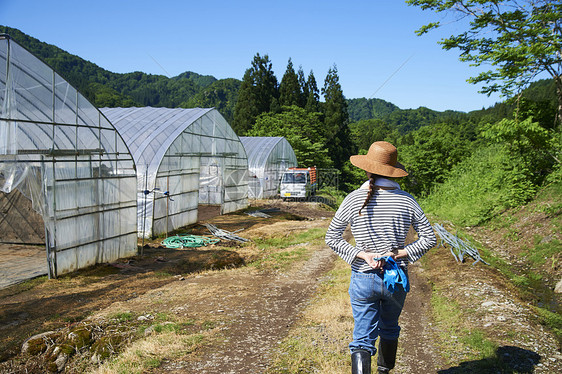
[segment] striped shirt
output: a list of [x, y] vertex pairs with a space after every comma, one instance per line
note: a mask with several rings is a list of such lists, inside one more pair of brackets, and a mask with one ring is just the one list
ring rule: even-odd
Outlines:
[[[368, 204], [359, 212], [368, 194], [368, 189], [360, 188], [350, 193], [343, 201], [332, 220], [325, 237], [326, 244], [331, 248], [356, 271], [365, 271], [373, 269], [364, 260], [356, 257], [360, 251], [373, 252], [382, 255], [394, 249], [406, 249], [409, 257], [396, 260], [400, 266], [406, 266], [408, 261], [413, 263], [419, 259], [430, 249], [436, 245], [436, 238], [431, 225], [416, 200], [408, 193], [399, 189], [387, 190], [376, 190]], [[418, 240], [405, 246], [405, 241], [411, 225], [418, 234]], [[343, 238], [343, 233], [349, 223], [356, 245], [352, 245]]]

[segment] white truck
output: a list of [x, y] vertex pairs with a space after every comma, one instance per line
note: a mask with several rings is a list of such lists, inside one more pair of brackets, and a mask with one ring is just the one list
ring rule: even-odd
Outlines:
[[283, 173], [280, 184], [280, 196], [284, 201], [288, 199], [295, 199], [304, 200], [315, 194], [318, 187], [317, 175], [317, 171], [316, 167], [300, 168], [293, 167], [288, 169]]

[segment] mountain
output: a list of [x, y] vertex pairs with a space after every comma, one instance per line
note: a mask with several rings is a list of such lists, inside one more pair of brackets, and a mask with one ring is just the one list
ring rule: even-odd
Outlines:
[[393, 104], [381, 99], [374, 99], [358, 98], [356, 99], [348, 99], [348, 110], [351, 123], [352, 122], [356, 122], [360, 120], [371, 119], [383, 119], [393, 112], [401, 109]]
[[467, 114], [463, 112], [453, 111], [438, 112], [424, 107], [403, 110], [393, 104], [381, 99], [370, 99], [361, 98], [357, 99], [348, 99], [348, 110], [351, 124], [362, 120], [379, 119], [383, 121], [403, 134], [421, 127], [427, 125], [438, 122], [458, 122], [467, 118]]
[[91, 62], [69, 53], [53, 45], [42, 42], [16, 29], [5, 26], [0, 26], [0, 33], [8, 34], [12, 39], [49, 65], [90, 100], [96, 107], [123, 107], [138, 106], [171, 107], [216, 107], [230, 123], [233, 118], [233, 112], [238, 92], [240, 81], [232, 78], [219, 80], [212, 76], [199, 74], [192, 72], [185, 72], [177, 76], [169, 78], [165, 76], [134, 72], [122, 74], [108, 71]]

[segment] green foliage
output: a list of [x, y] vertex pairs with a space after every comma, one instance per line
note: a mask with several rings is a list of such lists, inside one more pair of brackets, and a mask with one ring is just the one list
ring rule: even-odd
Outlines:
[[[16, 42], [47, 63], [97, 107], [119, 107], [142, 106], [167, 107], [173, 108], [181, 106], [186, 108], [192, 97], [202, 92], [213, 89], [218, 91], [216, 97], [210, 97], [206, 101], [199, 97], [193, 100], [194, 107], [200, 104], [216, 107], [220, 111], [224, 107], [226, 116], [231, 119], [239, 85], [238, 80], [227, 80], [222, 84], [218, 84], [216, 78], [191, 72], [185, 72], [175, 77], [169, 78], [162, 75], [155, 75], [138, 72], [119, 74], [108, 71], [92, 63], [52, 45], [40, 41], [27, 35], [16, 29], [0, 25], [0, 32], [10, 35]], [[222, 105], [211, 105], [222, 99], [227, 99]], [[201, 94], [205, 98], [209, 95]]]
[[100, 83], [93, 82], [88, 84], [87, 88], [82, 93], [86, 96], [93, 100], [92, 104], [99, 108], [108, 107], [132, 107], [141, 105], [132, 99], [122, 94], [111, 88]]
[[299, 83], [299, 77], [295, 71], [292, 63], [291, 59], [289, 59], [286, 71], [279, 85], [279, 105], [284, 106], [293, 106], [291, 105], [301, 106], [302, 100], [302, 89]]
[[361, 120], [350, 124], [351, 138], [354, 144], [361, 150], [367, 150], [373, 142], [378, 141], [385, 140], [395, 144], [399, 136], [396, 131], [386, 122], [380, 119], [368, 119], [366, 120]]
[[320, 96], [319, 91], [316, 80], [312, 71], [311, 71], [308, 76], [304, 90], [306, 94], [306, 100], [305, 109], [309, 112], [320, 112]]
[[482, 136], [487, 139], [503, 146], [510, 155], [520, 161], [518, 165], [511, 164], [513, 185], [523, 189], [529, 188], [536, 190], [533, 186], [537, 186], [541, 184], [547, 174], [551, 171], [558, 158], [560, 153], [559, 134], [553, 130], [542, 127], [538, 122], [534, 122], [532, 116], [522, 121], [504, 119], [496, 123], [486, 125], [482, 132]]
[[[349, 160], [344, 163], [342, 170], [342, 174], [346, 176], [342, 180], [342, 184], [341, 188], [348, 193], [360, 187], [367, 179], [365, 171], [352, 165]], [[366, 150], [362, 150], [357, 154], [366, 154], [367, 152]]]
[[[306, 79], [301, 67], [295, 75], [291, 59], [279, 88], [268, 56], [255, 56], [242, 81], [231, 79], [218, 80], [211, 76], [187, 72], [171, 78], [137, 72], [118, 74], [107, 71], [90, 62], [26, 35], [16, 29], [0, 26], [0, 32], [8, 33], [17, 42], [48, 63], [98, 107], [160, 106], [173, 107], [216, 107], [239, 135], [285, 136], [296, 150], [299, 160], [304, 166], [335, 167], [341, 172], [340, 185], [346, 191], [356, 188], [364, 179], [364, 173], [349, 165], [349, 156], [367, 148], [373, 141], [386, 140], [398, 146], [401, 159], [412, 175], [402, 183], [408, 191], [420, 196], [428, 195], [437, 184], [445, 185], [449, 178], [457, 179], [453, 172], [456, 164], [471, 155], [469, 150], [479, 148], [478, 131], [481, 127], [484, 139], [501, 145], [502, 161], [494, 166], [501, 169], [501, 177], [493, 176], [513, 190], [502, 192], [501, 206], [513, 206], [527, 200], [543, 182], [551, 183], [562, 180], [561, 157], [561, 134], [555, 123], [559, 98], [556, 92], [556, 83], [553, 79], [534, 82], [516, 99], [497, 104], [493, 107], [469, 113], [452, 111], [438, 112], [425, 108], [403, 110], [388, 102], [378, 99], [345, 99], [335, 66], [328, 71], [322, 90], [325, 102], [320, 102], [320, 93], [312, 70]], [[534, 21], [509, 12], [510, 21], [522, 22], [522, 29], [514, 32], [530, 39], [529, 29], [541, 36], [544, 30], [535, 27], [552, 15], [553, 3], [541, 0], [536, 4], [545, 4]], [[409, 1], [424, 8], [441, 11], [449, 9], [452, 1]], [[493, 12], [471, 26], [476, 27], [493, 25]], [[538, 51], [525, 51], [545, 56], [544, 44], [528, 44]], [[505, 62], [517, 60], [509, 46], [504, 51]], [[481, 2], [485, 8], [491, 1], [467, 1], [468, 7]], [[279, 100], [297, 104], [288, 109], [280, 106]], [[473, 29], [465, 35], [478, 39]], [[490, 50], [491, 56], [499, 57], [498, 50]], [[262, 114], [254, 132], [249, 132]], [[488, 181], [480, 181], [478, 186], [488, 186]], [[483, 220], [493, 211], [485, 210]], [[480, 53], [475, 45], [474, 54]]]
[[324, 130], [323, 137], [327, 140], [326, 146], [329, 151], [335, 167], [341, 169], [343, 165], [355, 151], [350, 137], [349, 120], [346, 101], [340, 84], [336, 66], [333, 66], [328, 72], [322, 90], [325, 99], [325, 103], [323, 107], [324, 119]]
[[202, 75], [192, 72], [184, 72], [175, 77], [171, 78], [173, 80], [180, 81], [178, 80], [186, 79], [192, 82], [197, 86], [203, 88], [207, 88], [217, 81], [215, 77], [208, 75]]
[[388, 117], [392, 112], [400, 110], [397, 106], [381, 99], [374, 99], [358, 98], [356, 99], [349, 99], [348, 102], [350, 121], [354, 122], [362, 120], [373, 119], [377, 118], [382, 119]]
[[299, 165], [304, 167], [313, 166], [327, 168], [332, 166], [329, 150], [325, 146], [326, 140], [323, 135], [321, 117], [321, 113], [312, 113], [306, 112], [306, 110], [296, 106], [283, 107], [281, 113], [263, 113], [257, 119], [253, 129], [247, 132], [248, 136], [280, 136], [285, 137], [292, 147], [295, 153]]
[[469, 121], [472, 116], [471, 114], [449, 110], [442, 112], [435, 111], [424, 107], [403, 110], [390, 103], [380, 99], [371, 99], [359, 98], [361, 99], [347, 99], [350, 121], [355, 122], [372, 119], [378, 119], [383, 121], [398, 132], [403, 135], [425, 126], [443, 122], [460, 124]]
[[421, 197], [429, 194], [433, 185], [444, 182], [455, 165], [471, 153], [471, 142], [476, 138], [473, 126], [459, 126], [447, 123], [441, 123], [423, 127], [411, 133], [400, 141], [398, 146], [399, 152], [399, 158], [410, 174], [404, 181], [406, 189], [411, 193]]
[[253, 126], [257, 117], [260, 113], [257, 107], [254, 103], [256, 102], [255, 93], [253, 86], [253, 80], [250, 69], [245, 72], [238, 94], [238, 99], [234, 108], [234, 122], [232, 123], [232, 127], [235, 132], [240, 135], [246, 135], [247, 133]]
[[316, 196], [323, 197], [332, 198], [334, 201], [333, 207], [332, 205], [331, 208], [336, 208], [340, 206], [344, 199], [347, 195], [348, 194], [341, 190], [331, 186], [323, 186], [318, 192], [317, 190]]
[[458, 225], [476, 225], [489, 219], [509, 206], [509, 202], [514, 202], [519, 197], [513, 189], [511, 178], [511, 170], [506, 169], [505, 165], [511, 163], [510, 155], [501, 146], [493, 145], [476, 149], [470, 156], [459, 163], [450, 171], [449, 176], [444, 182], [434, 187], [431, 194], [423, 200], [422, 204], [427, 213], [431, 213], [449, 220]]
[[[471, 22], [467, 30], [443, 39], [440, 43], [447, 50], [459, 48], [461, 61], [469, 62], [474, 66], [486, 65], [493, 66], [493, 70], [485, 71], [467, 81], [476, 84], [483, 83], [488, 85], [482, 88], [481, 92], [488, 94], [499, 91], [506, 97], [510, 97], [522, 90], [541, 73], [546, 73], [553, 77], [558, 93], [557, 103], [559, 113], [562, 113], [562, 65], [560, 65], [560, 50], [562, 50], [562, 27], [560, 27], [560, 14], [562, 14], [562, 5], [559, 1], [539, 0], [528, 2], [505, 2], [477, 0], [463, 1], [460, 7], [456, 1], [442, 0], [407, 0], [408, 4], [432, 10], [438, 13], [452, 10]], [[418, 30], [419, 35], [442, 25], [437, 22], [425, 26]]]
[[459, 124], [467, 121], [467, 114], [461, 112], [453, 111], [438, 112], [424, 107], [421, 107], [416, 109], [394, 111], [385, 119], [390, 125], [398, 130], [401, 134], [405, 134], [409, 132], [414, 131], [422, 127], [433, 124], [442, 122]]
[[279, 106], [278, 100], [279, 96], [278, 82], [272, 69], [272, 64], [267, 55], [262, 56], [258, 53], [253, 57], [252, 65], [245, 73], [240, 88], [238, 100], [234, 109], [234, 118], [233, 129], [240, 135], [245, 135], [253, 126], [258, 116], [263, 113], [267, 113]]
[[216, 80], [185, 102], [181, 103], [179, 107], [188, 108], [193, 108], [197, 107], [204, 108], [216, 108], [227, 121], [228, 123], [232, 124], [234, 119], [234, 108], [238, 98], [238, 94], [241, 84], [240, 80], [229, 78], [228, 79]]

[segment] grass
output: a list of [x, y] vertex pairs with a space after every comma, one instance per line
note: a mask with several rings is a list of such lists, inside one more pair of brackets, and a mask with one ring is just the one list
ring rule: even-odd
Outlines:
[[97, 368], [91, 373], [100, 374], [139, 374], [160, 366], [165, 359], [170, 359], [177, 358], [192, 352], [204, 342], [205, 338], [205, 334], [192, 334], [186, 335], [179, 333], [174, 329], [164, 329], [158, 333], [145, 339], [141, 339], [134, 342], [125, 349], [121, 354]]
[[[213, 334], [208, 325], [205, 321], [201, 322], [199, 330], [196, 325], [196, 321], [190, 318], [179, 320], [177, 316], [167, 313], [159, 312], [149, 314], [154, 316], [154, 323], [150, 326], [143, 324], [136, 327], [137, 331], [136, 338], [122, 349], [114, 356], [95, 368], [91, 368], [89, 372], [99, 374], [108, 374], [143, 373], [160, 366], [164, 360], [180, 358], [191, 353], [204, 344], [207, 338]], [[136, 324], [131, 312], [120, 312], [111, 315], [111, 318], [123, 323]], [[122, 323], [120, 329], [127, 329]]]
[[296, 261], [304, 259], [309, 256], [307, 249], [304, 247], [299, 247], [292, 250], [272, 254], [268, 256], [252, 262], [250, 266], [260, 270], [268, 269], [283, 270], [288, 268]]
[[474, 327], [466, 319], [466, 310], [454, 300], [444, 296], [442, 291], [434, 283], [431, 300], [433, 319], [438, 327], [440, 354], [450, 365], [461, 363], [454, 372], [458, 374], [469, 373], [501, 372], [506, 367], [498, 353], [498, 345], [483, 331]]
[[114, 314], [109, 318], [117, 320], [118, 322], [122, 322], [129, 321], [133, 319], [133, 314], [130, 312], [121, 312]]
[[259, 249], [263, 250], [276, 249], [282, 249], [307, 242], [324, 238], [325, 234], [325, 229], [317, 228], [312, 229], [292, 234], [286, 234], [288, 236], [257, 239], [254, 240]]
[[264, 253], [260, 258], [251, 262], [249, 266], [253, 267], [260, 270], [270, 269], [279, 270], [286, 270], [295, 262], [306, 260], [310, 255], [310, 248], [315, 245], [323, 242], [325, 234], [325, 229], [317, 228], [295, 233], [282, 237], [277, 237], [257, 239], [254, 242], [258, 249]]
[[539, 322], [549, 328], [555, 335], [558, 341], [559, 346], [562, 346], [562, 315], [558, 313], [554, 313], [544, 308], [538, 307], [534, 307], [534, 310], [537, 315]]
[[555, 255], [559, 254], [562, 247], [562, 243], [556, 239], [551, 239], [550, 241], [544, 242], [541, 240], [544, 238], [535, 236], [534, 241], [534, 246], [531, 248], [525, 248], [522, 254], [524, 255], [526, 259], [532, 263], [534, 267], [538, 267], [546, 263], [547, 259], [555, 259]]

